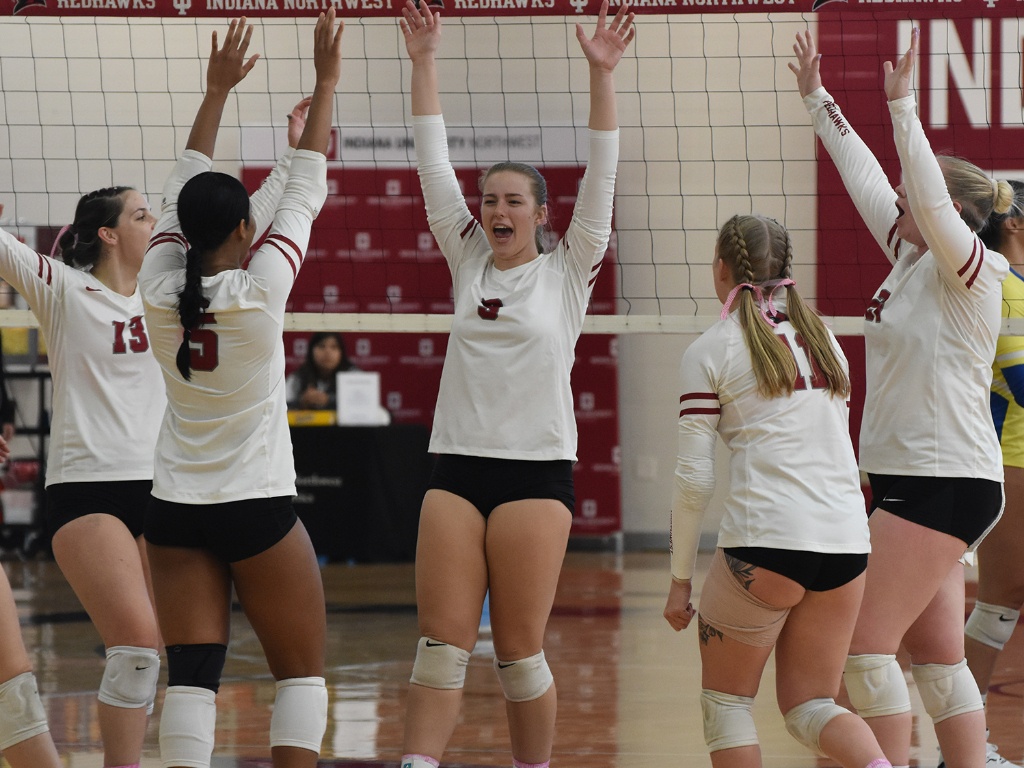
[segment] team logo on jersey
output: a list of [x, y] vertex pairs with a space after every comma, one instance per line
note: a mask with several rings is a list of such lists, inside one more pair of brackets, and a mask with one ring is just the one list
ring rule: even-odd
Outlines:
[[503, 306], [503, 302], [499, 299], [481, 299], [481, 303], [477, 308], [477, 313], [482, 319], [489, 320], [497, 320], [499, 309]]
[[15, 15], [28, 8], [36, 6], [46, 7], [46, 0], [16, 0], [13, 11]]

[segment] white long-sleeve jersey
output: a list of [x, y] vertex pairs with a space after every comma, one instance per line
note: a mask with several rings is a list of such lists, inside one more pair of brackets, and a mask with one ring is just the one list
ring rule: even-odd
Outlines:
[[[672, 509], [671, 562], [673, 576], [681, 580], [692, 577], [703, 517], [715, 487], [715, 444], [719, 433], [730, 451], [729, 488], [718, 538], [718, 547], [760, 547], [826, 553], [867, 553], [870, 549], [867, 522], [857, 466], [849, 434], [849, 409], [847, 399], [830, 397], [789, 320], [780, 323], [776, 330], [793, 352], [798, 369], [797, 388], [791, 395], [767, 399], [759, 394], [749, 351], [736, 312], [712, 326], [686, 349], [682, 359], [678, 455]], [[832, 336], [832, 344], [846, 368], [846, 358]]]
[[[446, 132], [441, 115], [414, 117], [414, 129], [419, 175], [426, 205], [429, 225], [451, 269], [454, 288], [454, 317], [443, 369], [430, 444], [431, 452], [526, 460], [576, 459], [577, 434], [570, 381], [575, 345], [583, 325], [585, 313], [610, 237], [614, 187], [618, 150], [618, 131], [590, 131], [590, 157], [567, 232], [555, 249], [525, 264], [504, 271], [496, 269], [485, 232], [468, 209], [448, 157]], [[489, 299], [500, 299], [501, 306], [494, 319], [482, 319], [477, 310]]]
[[0, 276], [23, 296], [38, 319], [46, 340], [53, 387], [50, 433], [45, 485], [69, 482], [147, 480], [153, 478], [153, 453], [165, 400], [163, 381], [150, 347], [140, 289], [127, 297], [109, 289], [88, 271], [77, 269], [38, 253], [0, 229]]
[[167, 385], [168, 405], [157, 445], [153, 495], [160, 499], [178, 503], [206, 504], [295, 494], [295, 470], [287, 421], [282, 333], [286, 301], [306, 252], [312, 222], [326, 199], [326, 159], [317, 152], [296, 151], [289, 163], [281, 162], [251, 202], [258, 231], [266, 225], [265, 215], [274, 212], [270, 232], [245, 269], [228, 270], [202, 280], [202, 293], [210, 301], [202, 326], [192, 333], [192, 379], [186, 382], [176, 367], [176, 354], [183, 337], [177, 310], [178, 293], [184, 285], [186, 244], [177, 217], [177, 196], [187, 180], [211, 167], [210, 159], [195, 151], [185, 151], [165, 187], [162, 215], [139, 277], [156, 357]]
[[889, 102], [911, 212], [930, 249], [922, 250], [896, 237], [896, 196], [878, 162], [850, 126], [829, 94], [821, 87], [804, 99], [815, 129], [835, 163], [862, 218], [894, 267], [867, 308], [865, 326], [867, 392], [860, 441], [860, 467], [870, 473], [1003, 480], [1000, 453], [989, 406], [989, 391], [1001, 312], [1001, 283], [1009, 271], [1005, 257], [986, 248], [955, 211], [939, 165], [920, 125], [913, 96]]

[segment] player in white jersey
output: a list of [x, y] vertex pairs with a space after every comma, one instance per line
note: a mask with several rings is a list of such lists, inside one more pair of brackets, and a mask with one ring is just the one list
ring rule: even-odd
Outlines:
[[989, 406], [990, 372], [1000, 325], [1001, 283], [1007, 273], [1007, 260], [984, 246], [977, 235], [992, 211], [1008, 211], [1013, 197], [1008, 183], [993, 181], [975, 166], [957, 158], [936, 158], [923, 132], [909, 88], [920, 35], [915, 28], [910, 49], [895, 65], [885, 62], [885, 88], [904, 180], [892, 190], [880, 166], [821, 85], [818, 54], [809, 32], [799, 33], [794, 48], [799, 64], [790, 64], [816, 131], [832, 157], [861, 216], [894, 267], [867, 309], [865, 331], [867, 386], [859, 459], [872, 484], [871, 555], [863, 600], [844, 677], [852, 704], [868, 721], [893, 765], [908, 765], [912, 722], [907, 684], [895, 656], [901, 642], [910, 653], [913, 675], [949, 768], [980, 768], [986, 762], [983, 704], [964, 657], [963, 624], [965, 593], [962, 557], [996, 523], [1002, 507], [1002, 469]]
[[547, 766], [550, 757], [556, 717], [556, 689], [541, 646], [570, 530], [574, 503], [571, 472], [576, 450], [576, 429], [569, 378], [575, 344], [610, 235], [618, 140], [613, 71], [634, 34], [627, 2], [609, 23], [604, 1], [592, 39], [577, 24], [577, 37], [590, 65], [590, 158], [565, 237], [548, 253], [540, 236], [547, 220], [546, 185], [536, 169], [521, 163], [499, 163], [483, 178], [480, 221], [468, 209], [448, 158], [434, 57], [441, 38], [441, 14], [407, 1], [401, 25], [412, 66], [411, 101], [419, 174], [431, 230], [448, 262], [453, 278], [455, 309], [429, 448], [440, 455], [422, 506], [416, 561], [418, 619], [421, 633], [409, 689], [402, 767], [437, 766], [458, 719], [466, 666], [477, 636], [484, 597], [489, 588], [496, 671], [505, 696], [515, 766]]
[[[1024, 597], [1024, 336], [1002, 336], [998, 340], [993, 369], [991, 408], [1002, 452], [1005, 481], [1005, 511], [997, 525], [978, 547], [978, 589], [976, 602], [965, 628], [965, 648], [968, 665], [977, 682], [984, 702], [999, 654], [1017, 626]], [[1004, 317], [1024, 317], [1024, 182], [1009, 181], [1014, 190], [1014, 204], [1007, 214], [993, 214], [979, 235], [987, 247], [1004, 255], [1009, 262], [1010, 272], [1002, 287]], [[987, 745], [988, 768], [1009, 765], [992, 742]]]
[[[31, 668], [30, 660], [21, 635], [19, 619], [13, 594], [5, 573], [0, 568], [0, 754], [14, 768], [60, 768], [61, 764], [49, 731], [44, 707], [39, 696], [36, 680]], [[6, 461], [11, 454], [5, 439], [0, 436], [0, 461]]]
[[866, 722], [835, 703], [863, 589], [870, 546], [858, 471], [849, 434], [849, 379], [847, 361], [833, 335], [803, 302], [792, 279], [792, 247], [788, 231], [774, 219], [754, 215], [733, 216], [718, 233], [713, 270], [716, 291], [723, 304], [722, 319], [688, 347], [682, 359], [678, 456], [672, 510], [672, 581], [664, 616], [677, 632], [688, 626], [692, 617], [691, 583], [703, 516], [715, 488], [715, 445], [720, 434], [731, 453], [729, 491], [715, 555], [703, 588], [698, 616], [705, 739], [715, 768], [758, 768], [763, 762], [751, 711], [765, 665], [774, 648], [776, 655], [778, 703], [788, 731], [805, 746], [847, 768], [882, 768], [890, 766]]
[[73, 222], [62, 230], [53, 251], [61, 253], [62, 261], [39, 254], [6, 232], [0, 231], [0, 276], [27, 300], [47, 341], [53, 388], [46, 479], [46, 521], [57, 563], [99, 632], [106, 650], [106, 665], [98, 690], [98, 716], [106, 766], [137, 766], [158, 681], [160, 639], [149, 582], [149, 570], [142, 537], [143, 520], [153, 479], [153, 452], [165, 399], [163, 381], [150, 348], [137, 276], [155, 220], [144, 197], [133, 188], [111, 187], [86, 194], [78, 201]]
[[[265, 653], [278, 687], [269, 730], [274, 766], [315, 766], [327, 724], [327, 693], [324, 679], [326, 622], [322, 582], [311, 540], [294, 513], [295, 475], [287, 422], [282, 331], [286, 301], [304, 257], [312, 224], [326, 198], [326, 161], [334, 94], [340, 71], [342, 24], [336, 29], [334, 8], [319, 18], [312, 38], [316, 83], [296, 151], [271, 174], [272, 203], [249, 196], [237, 178], [209, 171], [223, 107], [229, 92], [252, 69], [258, 56], [245, 57], [253, 29], [243, 19], [232, 21], [222, 49], [214, 36], [204, 97], [183, 154], [167, 184], [161, 218], [140, 275], [154, 349], [168, 388], [168, 404], [157, 446], [153, 496], [144, 527], [153, 570], [158, 613], [167, 647], [169, 677], [159, 731], [163, 766], [209, 766], [214, 744], [216, 700], [229, 637], [232, 585]], [[270, 224], [269, 234], [246, 267], [241, 267], [253, 241]], [[293, 111], [291, 123], [303, 120]]]

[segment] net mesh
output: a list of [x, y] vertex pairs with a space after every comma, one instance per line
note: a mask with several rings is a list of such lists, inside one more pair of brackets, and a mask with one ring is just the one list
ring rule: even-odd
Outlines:
[[[862, 311], [888, 267], [841, 193], [822, 188], [822, 160], [788, 66], [795, 32], [809, 27], [819, 33], [827, 86], [894, 176], [898, 177], [879, 80], [880, 61], [897, 49], [912, 22], [884, 10], [877, 13], [648, 13], [638, 19], [638, 37], [617, 71], [621, 148], [613, 244], [588, 332], [699, 332], [720, 312], [709, 269], [717, 227], [734, 213], [756, 212], [776, 217], [791, 230], [799, 290], [845, 333], [860, 333]], [[155, 204], [201, 99], [211, 32], [224, 26], [223, 18], [121, 17], [82, 16], [0, 19], [0, 199], [5, 205], [4, 224], [44, 251], [82, 193], [111, 184], [135, 185]], [[290, 329], [446, 330], [451, 280], [425, 225], [407, 122], [408, 64], [394, 14], [347, 20], [331, 170], [332, 199], [316, 226], [309, 259], [292, 294]], [[577, 20], [590, 28], [592, 17], [457, 15], [448, 16], [438, 63], [445, 116], [453, 138], [452, 155], [473, 208], [476, 172], [501, 158], [532, 161], [562, 186], [552, 202], [556, 234], [570, 220], [574, 183], [586, 158], [587, 68], [574, 35]], [[922, 70], [922, 117], [945, 149], [955, 149], [990, 170], [1014, 175], [1016, 167], [990, 132], [1020, 128], [1021, 32], [1017, 19], [949, 19], [930, 8]], [[258, 18], [252, 48], [262, 59], [229, 100], [217, 149], [217, 166], [255, 185], [285, 145], [285, 115], [315, 81], [307, 50], [313, 20], [291, 16]], [[22, 323], [24, 316], [0, 314], [0, 326]]]

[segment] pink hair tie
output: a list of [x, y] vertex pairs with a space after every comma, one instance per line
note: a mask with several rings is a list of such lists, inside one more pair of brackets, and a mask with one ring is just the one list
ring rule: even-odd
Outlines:
[[[778, 314], [774, 305], [774, 296], [777, 289], [781, 287], [792, 286], [796, 285], [792, 279], [788, 278], [784, 278], [766, 282], [764, 286], [771, 289], [768, 295], [767, 306], [769, 314], [774, 317]], [[775, 322], [770, 324], [775, 327]]]
[[747, 288], [753, 292], [759, 305], [763, 302], [763, 293], [760, 287], [749, 283], [742, 283], [735, 286], [729, 293], [725, 302], [720, 316], [723, 320], [728, 317], [732, 309], [732, 305], [740, 291]]
[[49, 254], [51, 258], [55, 258], [58, 250], [60, 241], [66, 232], [70, 229], [71, 225], [64, 225], [60, 230], [54, 241]]
[[[728, 295], [721, 313], [721, 319], [725, 319], [729, 316], [734, 301], [741, 290], [748, 289], [753, 292], [761, 316], [770, 327], [775, 328], [778, 324], [773, 317], [776, 313], [773, 302], [774, 293], [777, 288], [790, 285], [795, 285], [794, 281], [788, 278], [768, 281], [761, 285], [755, 285], [748, 283], [741, 283], [733, 288]], [[770, 286], [771, 290], [766, 300], [763, 288]]]

